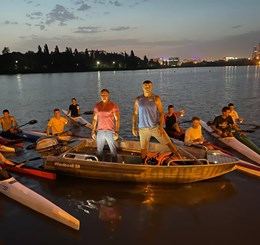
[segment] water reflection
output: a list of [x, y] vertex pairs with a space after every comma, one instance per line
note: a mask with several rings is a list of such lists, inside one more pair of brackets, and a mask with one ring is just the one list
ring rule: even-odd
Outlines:
[[148, 219], [154, 226], [172, 209], [184, 208], [189, 210], [194, 220], [198, 219], [198, 215], [195, 208], [201, 205], [218, 202], [223, 199], [227, 199], [236, 194], [235, 188], [232, 182], [222, 177], [208, 181], [182, 185], [162, 185], [144, 184], [124, 183], [101, 181], [83, 180], [65, 177], [60, 179], [45, 191], [58, 198], [65, 198], [69, 204], [70, 209], [78, 212], [82, 222], [87, 219], [83, 216], [91, 216], [103, 222], [112, 237], [114, 233], [121, 225], [131, 226], [131, 218], [133, 214], [138, 221], [139, 225], [143, 230]]

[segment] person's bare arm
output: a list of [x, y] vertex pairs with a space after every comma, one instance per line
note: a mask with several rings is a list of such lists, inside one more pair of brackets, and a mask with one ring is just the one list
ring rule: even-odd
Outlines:
[[120, 114], [118, 111], [114, 113], [115, 123], [115, 133], [114, 138], [115, 140], [119, 137], [118, 136], [120, 125]]
[[138, 136], [138, 133], [136, 125], [137, 124], [138, 110], [138, 98], [136, 98], [134, 105], [134, 109], [132, 117], [132, 132], [134, 136]]
[[96, 139], [96, 132], [97, 118], [97, 113], [94, 113], [92, 121], [92, 138], [95, 139]]

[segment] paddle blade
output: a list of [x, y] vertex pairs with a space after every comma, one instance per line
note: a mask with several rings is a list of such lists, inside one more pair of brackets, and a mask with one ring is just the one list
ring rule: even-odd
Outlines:
[[82, 114], [88, 115], [91, 115], [95, 113], [92, 111], [87, 111]]
[[31, 120], [27, 123], [31, 125], [38, 123], [37, 122], [39, 121], [35, 120]]

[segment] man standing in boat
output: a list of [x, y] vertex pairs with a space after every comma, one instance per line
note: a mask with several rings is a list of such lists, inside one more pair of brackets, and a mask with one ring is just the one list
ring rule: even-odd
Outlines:
[[138, 96], [135, 101], [134, 106], [134, 110], [132, 120], [132, 132], [134, 136], [138, 136], [137, 125], [137, 118], [138, 120], [138, 124], [140, 140], [141, 150], [141, 156], [144, 163], [147, 153], [149, 147], [149, 143], [152, 136], [156, 138], [161, 144], [166, 144], [170, 149], [177, 157], [182, 158], [177, 148], [171, 141], [169, 137], [163, 128], [164, 119], [164, 115], [162, 103], [160, 97], [152, 93], [153, 85], [151, 81], [147, 80], [143, 82], [142, 88], [143, 90], [143, 95]]
[[69, 107], [69, 109], [66, 115], [67, 117], [71, 112], [71, 117], [79, 117], [80, 107], [77, 103], [76, 100], [76, 98], [72, 98], [72, 103]]
[[117, 151], [115, 143], [115, 140], [118, 139], [118, 134], [120, 126], [120, 118], [119, 109], [117, 105], [109, 99], [109, 90], [103, 89], [100, 93], [101, 101], [96, 104], [94, 108], [94, 114], [92, 122], [92, 138], [97, 140], [97, 155], [99, 159], [102, 159], [105, 142], [107, 142], [111, 152], [112, 156], [112, 161], [115, 162], [117, 161]]
[[50, 128], [52, 132], [53, 137], [54, 136], [65, 135], [69, 135], [72, 133], [70, 132], [64, 132], [64, 127], [69, 125], [69, 123], [67, 119], [61, 116], [60, 115], [60, 110], [58, 109], [54, 109], [54, 117], [49, 120], [46, 131], [48, 137], [50, 134]]
[[15, 134], [18, 132], [22, 131], [18, 129], [17, 130], [18, 125], [17, 122], [13, 116], [10, 116], [9, 112], [10, 111], [6, 109], [4, 110], [3, 111], [3, 116], [4, 117], [0, 118], [0, 122], [2, 127], [2, 131], [1, 136], [7, 138], [11, 139], [15, 139], [17, 138]]

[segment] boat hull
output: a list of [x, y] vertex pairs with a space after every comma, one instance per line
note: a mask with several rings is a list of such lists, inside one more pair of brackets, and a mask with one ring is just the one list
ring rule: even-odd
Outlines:
[[[235, 169], [235, 165], [237, 161], [234, 157], [229, 156], [219, 152], [216, 156], [214, 152], [210, 157], [214, 160], [210, 161], [217, 164], [196, 165], [197, 161], [193, 160], [186, 165], [182, 161], [178, 161], [179, 165], [173, 166], [175, 165], [146, 165], [142, 164], [142, 160], [136, 150], [128, 149], [130, 152], [122, 152], [118, 154], [118, 162], [111, 162], [111, 156], [109, 153], [105, 154], [102, 161], [95, 160], [95, 155], [89, 155], [89, 153], [83, 154], [78, 153], [83, 145], [87, 146], [87, 150], [94, 152], [95, 148], [91, 149], [91, 140], [82, 141], [78, 146], [70, 147], [68, 151], [58, 156], [50, 155], [44, 157], [44, 168], [49, 171], [52, 171], [58, 174], [70, 175], [71, 176], [88, 178], [93, 179], [135, 182], [168, 183], [189, 183], [208, 179], [225, 174]], [[138, 143], [128, 141], [120, 144], [121, 146], [135, 148]], [[151, 144], [151, 149], [164, 149], [161, 144]]]
[[0, 192], [14, 200], [32, 209], [53, 219], [70, 227], [74, 229], [79, 230], [80, 224], [79, 220], [72, 216], [56, 205], [48, 200], [37, 193], [26, 187], [17, 181], [15, 178], [12, 177], [7, 179], [0, 181]]

